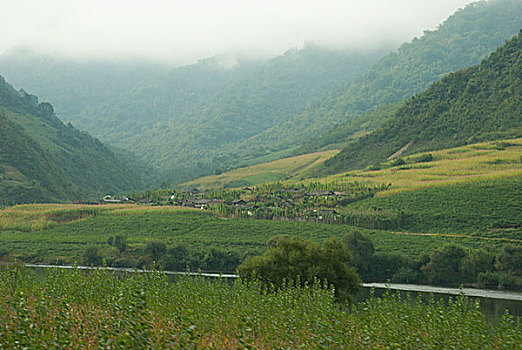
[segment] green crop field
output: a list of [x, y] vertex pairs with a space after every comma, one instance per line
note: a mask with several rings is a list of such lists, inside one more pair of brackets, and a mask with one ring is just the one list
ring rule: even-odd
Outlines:
[[[57, 257], [68, 262], [82, 262], [82, 254], [86, 247], [93, 246], [109, 251], [108, 238], [115, 235], [122, 234], [126, 236], [129, 246], [128, 254], [140, 249], [150, 240], [160, 240], [170, 246], [182, 242], [194, 249], [204, 251], [214, 248], [226, 251], [234, 251], [241, 255], [263, 252], [270, 238], [279, 235], [296, 235], [316, 241], [322, 241], [332, 236], [341, 237], [352, 229], [352, 226], [305, 222], [261, 220], [249, 219], [228, 219], [219, 217], [210, 212], [176, 207], [153, 207], [129, 205], [78, 206], [64, 205], [23, 205], [0, 210], [0, 217], [7, 228], [0, 231], [0, 250], [4, 255], [11, 254], [26, 262], [55, 262]], [[485, 240], [473, 236], [458, 237], [406, 235], [391, 232], [359, 229], [371, 237], [377, 252], [401, 253], [413, 257], [419, 256], [447, 243], [458, 243], [465, 246], [476, 247], [492, 244], [499, 245], [503, 242]], [[53, 221], [57, 217], [64, 217], [66, 213], [75, 220]], [[37, 223], [31, 223], [31, 219], [37, 217], [37, 213], [46, 213]], [[7, 225], [7, 217], [13, 218], [12, 225]], [[79, 215], [71, 215], [75, 210]], [[44, 228], [35, 230], [35, 226]]]
[[221, 280], [211, 282], [202, 278], [182, 277], [171, 283], [160, 273], [119, 276], [102, 269], [86, 274], [79, 271], [47, 271], [44, 277], [37, 278], [29, 271], [15, 267], [0, 269], [0, 347], [4, 349], [69, 349], [78, 348], [101, 349], [387, 349], [439, 349], [451, 347], [457, 349], [519, 349], [522, 342], [522, 324], [519, 319], [506, 315], [496, 324], [488, 323], [480, 311], [478, 303], [464, 297], [457, 297], [448, 303], [432, 301], [427, 303], [400, 297], [400, 294], [388, 294], [381, 298], [373, 297], [352, 307], [335, 302], [333, 290], [322, 288], [318, 285], [294, 286], [290, 283], [276, 291], [257, 282], [237, 281], [232, 285]]
[[389, 196], [377, 197], [354, 203], [352, 208], [375, 208], [379, 210], [393, 209], [403, 211], [407, 218], [402, 229], [411, 232], [427, 232], [473, 234], [491, 238], [500, 238], [517, 240], [522, 245], [522, 177], [516, 176], [496, 179], [491, 179], [405, 192]]
[[[321, 178], [324, 182], [337, 181], [343, 181], [350, 182], [363, 179], [375, 184], [392, 184], [388, 191], [378, 194], [383, 197], [406, 191], [443, 186], [461, 183], [472, 182], [483, 179], [517, 176], [522, 176], [522, 138], [509, 140], [475, 144], [433, 152], [412, 155], [402, 158], [404, 164], [394, 165], [397, 159], [387, 161], [365, 170], [352, 171], [345, 173]], [[422, 162], [422, 156], [431, 154], [433, 160], [426, 162]]]

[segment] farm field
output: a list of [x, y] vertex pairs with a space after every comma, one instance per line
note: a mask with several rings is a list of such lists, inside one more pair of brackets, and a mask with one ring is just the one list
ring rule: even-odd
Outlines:
[[[309, 240], [322, 241], [332, 236], [341, 237], [353, 228], [352, 226], [305, 222], [261, 220], [249, 219], [227, 219], [219, 217], [208, 211], [169, 206], [155, 207], [128, 205], [80, 205], [38, 204], [12, 207], [0, 211], [3, 228], [0, 232], [0, 251], [4, 256], [13, 255], [26, 262], [54, 263], [57, 259], [69, 263], [82, 261], [82, 255], [86, 247], [93, 246], [111, 251], [107, 241], [109, 237], [121, 234], [126, 236], [129, 247], [127, 253], [137, 250], [142, 250], [149, 241], [159, 240], [169, 245], [184, 243], [192, 249], [204, 252], [213, 248], [225, 251], [233, 251], [242, 256], [261, 253], [266, 249], [268, 240], [278, 235], [297, 235]], [[409, 235], [385, 231], [358, 229], [371, 238], [377, 252], [398, 253], [413, 257], [417, 257], [447, 243], [455, 243], [471, 247], [480, 247], [488, 245], [498, 246], [505, 242], [485, 240], [480, 237], [464, 236]], [[57, 223], [56, 218], [62, 218]]]
[[86, 274], [79, 271], [48, 271], [43, 278], [35, 278], [28, 270], [5, 266], [0, 272], [0, 348], [60, 348], [199, 349], [372, 349], [380, 348], [411, 349], [431, 349], [446, 348], [448, 344], [457, 349], [518, 349], [522, 341], [522, 323], [518, 319], [506, 314], [497, 324], [487, 323], [477, 303], [464, 297], [458, 297], [447, 303], [434, 301], [425, 303], [395, 294], [388, 294], [381, 298], [372, 297], [367, 301], [351, 306], [334, 302], [334, 292], [316, 285], [296, 286], [288, 284], [275, 292], [257, 282], [237, 281], [232, 285], [220, 280], [211, 282], [202, 278], [182, 277], [170, 283], [162, 274], [134, 274], [122, 277], [104, 270]]
[[[322, 181], [344, 181], [348, 182], [364, 180], [376, 184], [391, 184], [390, 188], [386, 191], [378, 194], [378, 196], [389, 196], [402, 192], [462, 183], [474, 182], [478, 180], [492, 179], [506, 177], [522, 176], [522, 138], [508, 140], [474, 144], [460, 147], [411, 155], [400, 159], [404, 161], [397, 165], [398, 158], [373, 166], [374, 170], [369, 169], [354, 171], [322, 178]], [[423, 157], [431, 155], [432, 161], [422, 161]]]
[[378, 196], [354, 203], [345, 209], [347, 210], [374, 209], [375, 211], [398, 210], [403, 212], [406, 217], [400, 230], [415, 232], [450, 233], [470, 234], [492, 238], [513, 239], [522, 244], [522, 176], [513, 176], [494, 179], [483, 179], [452, 185], [421, 189], [412, 191], [406, 191], [393, 195], [380, 197]]
[[306, 176], [308, 172], [339, 152], [339, 150], [329, 150], [327, 151], [313, 153], [287, 158], [237, 169], [218, 175], [207, 176], [188, 182], [181, 184], [181, 186], [186, 187], [211, 188], [251, 186], [264, 183], [282, 180], [286, 180], [290, 178], [300, 178]]
[[[338, 153], [338, 150], [334, 150], [308, 154], [279, 160], [238, 169], [218, 175], [204, 177], [181, 185], [185, 187], [199, 187], [203, 189], [210, 188], [250, 186], [263, 183], [284, 180], [284, 184], [305, 183], [314, 181], [331, 182], [338, 182], [368, 181], [376, 185], [385, 184], [392, 184], [386, 192], [381, 192], [378, 196], [387, 196], [406, 191], [470, 182], [482, 179], [516, 176], [522, 176], [522, 138], [508, 140], [480, 143], [454, 148], [411, 155], [401, 158], [405, 164], [395, 165], [397, 158], [369, 168], [325, 177], [301, 180], [301, 175], [308, 175], [314, 167]], [[419, 161], [423, 155], [431, 154], [432, 160], [428, 162]]]

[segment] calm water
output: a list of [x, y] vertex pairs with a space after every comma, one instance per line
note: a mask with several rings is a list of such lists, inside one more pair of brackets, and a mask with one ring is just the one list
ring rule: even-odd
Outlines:
[[[481, 310], [487, 320], [494, 323], [499, 322], [502, 316], [508, 310], [511, 315], [522, 317], [522, 293], [510, 292], [501, 292], [492, 290], [474, 289], [470, 294], [477, 294], [481, 296], [468, 296], [469, 298], [478, 300], [480, 304]], [[436, 300], [442, 299], [447, 302], [448, 299], [456, 296], [455, 291], [458, 293], [458, 289], [442, 288], [425, 286], [405, 285], [395, 284], [391, 286], [398, 289], [392, 289], [392, 293], [400, 293], [404, 298], [409, 294], [412, 301], [415, 301], [419, 294], [422, 301], [427, 302], [433, 297]], [[369, 298], [371, 289], [374, 288], [374, 295], [379, 297], [385, 294], [388, 289], [382, 284], [372, 284], [373, 286], [364, 286], [356, 299], [356, 302], [365, 300]], [[414, 287], [419, 287], [420, 291], [416, 291]], [[503, 294], [509, 299], [502, 299]], [[478, 293], [473, 293], [473, 291], [478, 291]], [[451, 294], [446, 293], [450, 290]], [[465, 289], [467, 292], [471, 289]]]

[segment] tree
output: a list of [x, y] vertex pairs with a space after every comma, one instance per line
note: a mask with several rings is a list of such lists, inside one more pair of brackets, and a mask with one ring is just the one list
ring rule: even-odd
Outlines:
[[474, 249], [469, 252], [469, 254], [463, 258], [460, 265], [460, 269], [463, 277], [468, 281], [474, 282], [477, 281], [479, 273], [491, 271], [494, 269], [495, 258], [495, 254], [491, 253], [491, 252], [484, 249]]
[[508, 244], [503, 247], [502, 251], [498, 254], [497, 259], [497, 268], [501, 271], [507, 272], [513, 275], [520, 276], [522, 277], [522, 246], [518, 246], [510, 244]]
[[184, 243], [179, 243], [169, 248], [163, 258], [163, 265], [166, 270], [177, 271], [181, 271], [186, 269], [189, 264], [190, 260], [190, 250], [188, 246]]
[[166, 252], [167, 248], [165, 243], [160, 241], [155, 240], [153, 241], [149, 241], [146, 246], [145, 249], [145, 253], [154, 261], [158, 262]]
[[83, 254], [83, 258], [84, 264], [89, 265], [100, 266], [102, 263], [103, 259], [99, 252], [98, 248], [94, 246], [91, 246], [87, 247]]
[[335, 294], [338, 300], [352, 300], [359, 288], [360, 278], [353, 268], [347, 267], [350, 260], [350, 253], [338, 238], [332, 238], [324, 242], [321, 246], [315, 242], [307, 241], [295, 236], [281, 236], [277, 241], [276, 246], [268, 250], [264, 255], [247, 258], [238, 268], [240, 276], [249, 278], [254, 276], [262, 281], [273, 284], [278, 288], [286, 281], [295, 281], [300, 284], [311, 283], [317, 280], [326, 281], [335, 287]]
[[431, 253], [429, 262], [420, 269], [422, 270], [428, 278], [429, 282], [435, 284], [444, 284], [462, 282], [462, 276], [460, 268], [461, 262], [467, 255], [466, 251], [461, 247], [454, 245], [447, 245], [442, 248], [435, 250]]
[[120, 256], [127, 248], [127, 243], [126, 236], [122, 234], [117, 234], [114, 238], [114, 247], [115, 247], [119, 250]]
[[372, 242], [370, 238], [364, 235], [359, 231], [353, 228], [349, 233], [345, 234], [342, 238], [342, 242], [344, 246], [348, 249], [352, 256], [351, 265], [355, 267], [359, 273], [364, 273], [369, 271], [374, 252], [374, 247]]

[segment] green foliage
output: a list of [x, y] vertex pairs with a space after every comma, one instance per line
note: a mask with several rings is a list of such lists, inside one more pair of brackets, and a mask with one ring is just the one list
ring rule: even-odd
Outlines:
[[497, 266], [500, 270], [516, 276], [522, 277], [522, 246], [518, 245], [505, 245], [502, 250], [497, 257]]
[[374, 248], [373, 244], [371, 240], [368, 236], [364, 236], [360, 231], [353, 229], [342, 237], [342, 242], [345, 247], [349, 250], [352, 258], [351, 265], [355, 267], [359, 273], [363, 273], [368, 271], [370, 266], [371, 261], [373, 257], [374, 252]]
[[[496, 0], [494, 1], [480, 1], [468, 5], [451, 16], [434, 31], [425, 31], [423, 36], [403, 45], [397, 50], [387, 55], [368, 72], [358, 79], [320, 103], [310, 105], [294, 125], [299, 128], [313, 124], [318, 120], [332, 124], [340, 124], [318, 139], [325, 140], [318, 145], [337, 143], [344, 137], [347, 142], [353, 134], [350, 127], [351, 119], [375, 110], [385, 120], [389, 119], [388, 113], [379, 111], [378, 107], [400, 102], [427, 89], [431, 84], [441, 79], [444, 75], [478, 63], [492, 52], [500, 45], [518, 32], [522, 26], [522, 4], [516, 0]], [[371, 114], [367, 117], [357, 118], [363, 120], [367, 118], [372, 122], [377, 115]], [[362, 165], [352, 165], [353, 170]], [[349, 163], [355, 162], [356, 158], [352, 158]], [[336, 129], [347, 130], [340, 133]], [[384, 147], [380, 144], [377, 148]], [[406, 142], [397, 148], [402, 147]]]
[[103, 257], [100, 255], [98, 247], [94, 246], [90, 246], [85, 249], [85, 250], [83, 254], [83, 263], [88, 266], [100, 266], [102, 263]]
[[395, 194], [391, 196], [371, 198], [351, 204], [352, 208], [374, 208], [382, 211], [390, 209], [401, 210], [406, 217], [399, 229], [414, 232], [452, 233], [473, 234], [491, 238], [522, 239], [520, 227], [522, 220], [522, 179], [516, 176], [489, 180], [478, 180], [468, 183], [416, 190]]
[[313, 283], [317, 281], [325, 281], [329, 284], [333, 285], [337, 299], [342, 300], [351, 300], [358, 291], [360, 280], [356, 272], [347, 266], [350, 260], [350, 253], [336, 237], [324, 241], [321, 246], [314, 242], [304, 240], [296, 236], [280, 236], [277, 240], [276, 246], [270, 249], [262, 256], [249, 257], [239, 266], [238, 271], [241, 277], [253, 277], [274, 285], [278, 288], [290, 281], [298, 281], [301, 285]]
[[390, 293], [381, 298], [373, 297], [352, 307], [348, 310], [335, 302], [333, 291], [317, 284], [300, 286], [289, 283], [278, 289], [264, 287], [258, 282], [235, 281], [232, 285], [224, 280], [209, 281], [202, 278], [180, 277], [170, 283], [161, 273], [117, 275], [101, 269], [87, 274], [77, 270], [67, 271], [46, 271], [44, 276], [37, 278], [27, 270], [14, 267], [0, 269], [0, 347], [7, 349], [55, 349], [78, 348], [145, 349], [376, 349], [384, 348], [419, 349], [436, 349], [451, 346], [457, 349], [517, 349], [522, 342], [522, 322], [507, 314], [496, 324], [486, 322], [476, 301], [460, 296], [447, 302], [430, 300], [426, 303]]
[[[0, 77], [0, 160], [0, 164], [4, 170], [0, 177], [0, 204], [8, 204], [28, 202], [43, 202], [61, 200], [71, 201], [86, 196], [99, 196], [109, 191], [120, 192], [134, 189], [141, 184], [141, 180], [120, 161], [99, 141], [69, 125], [65, 125], [57, 118], [51, 105], [47, 103], [38, 103], [38, 97], [16, 91]], [[9, 172], [4, 171], [8, 166]]]
[[165, 243], [161, 241], [155, 240], [148, 242], [145, 247], [145, 252], [151, 259], [151, 260], [155, 262], [160, 260], [166, 252], [167, 251], [167, 247]]
[[429, 282], [435, 284], [440, 284], [457, 283], [462, 281], [462, 276], [460, 268], [461, 262], [466, 255], [465, 249], [454, 245], [448, 245], [436, 250], [430, 255], [429, 263], [421, 268], [428, 278]]
[[422, 151], [448, 148], [481, 141], [503, 139], [511, 136], [517, 137], [522, 135], [522, 85], [520, 79], [522, 68], [522, 32], [501, 46], [487, 59], [476, 65], [448, 75], [422, 93], [411, 98], [383, 126], [370, 134], [350, 144], [337, 155], [324, 163], [323, 174], [364, 167], [383, 160], [405, 146], [404, 155]]

